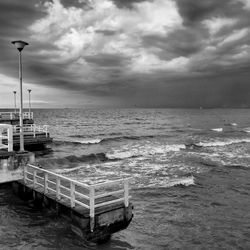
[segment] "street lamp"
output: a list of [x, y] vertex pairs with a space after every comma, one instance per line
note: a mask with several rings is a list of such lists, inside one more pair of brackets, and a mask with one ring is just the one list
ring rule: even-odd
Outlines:
[[19, 70], [20, 88], [20, 110], [19, 114], [20, 126], [20, 150], [21, 152], [24, 151], [24, 145], [23, 128], [23, 104], [22, 87], [22, 63], [21, 52], [26, 45], [28, 45], [28, 43], [20, 40], [16, 41], [12, 41], [12, 45], [13, 43], [15, 45], [19, 52]]
[[16, 114], [16, 91], [13, 91], [14, 95], [14, 102], [15, 112]]
[[28, 89], [29, 97], [29, 117], [31, 120], [31, 100], [30, 102], [31, 97], [30, 99], [31, 93], [31, 89]]

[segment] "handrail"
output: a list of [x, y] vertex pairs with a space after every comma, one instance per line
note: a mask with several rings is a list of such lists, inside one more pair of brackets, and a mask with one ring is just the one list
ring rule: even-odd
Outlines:
[[[77, 205], [81, 206], [85, 208], [89, 209], [90, 223], [90, 228], [92, 232], [94, 228], [95, 207], [96, 208], [116, 203], [124, 202], [125, 207], [129, 207], [129, 182], [131, 178], [122, 179], [89, 185], [69, 178], [64, 176], [42, 168], [29, 164], [24, 166], [23, 175], [23, 179], [25, 184], [32, 184], [33, 189], [37, 186], [42, 187], [44, 195], [50, 192], [55, 194], [58, 201], [64, 198], [69, 200], [71, 208], [73, 208]], [[107, 188], [114, 187], [115, 185], [119, 185], [120, 189], [116, 190], [108, 191], [104, 189]], [[99, 199], [105, 197], [109, 197], [108, 200], [103, 199], [103, 201]], [[122, 189], [120, 187], [122, 184]], [[102, 188], [100, 191], [100, 187]]]
[[[13, 127], [11, 125], [7, 124], [0, 124], [0, 142], [1, 148], [7, 148], [9, 153], [13, 151]], [[7, 139], [7, 145], [3, 143], [2, 139]]]
[[[49, 126], [48, 125], [44, 125], [28, 124], [24, 124], [23, 127], [23, 133], [26, 134], [32, 133], [35, 138], [37, 131], [38, 133], [40, 132], [44, 132], [46, 135], [47, 138], [49, 134], [48, 129]], [[20, 127], [19, 125], [15, 125], [13, 126], [14, 130], [14, 133], [20, 133]]]
[[[19, 115], [20, 116], [18, 112], [0, 112], [0, 120], [3, 119], [11, 119], [11, 120], [15, 119], [19, 119]], [[33, 119], [33, 112], [23, 112], [23, 119]]]

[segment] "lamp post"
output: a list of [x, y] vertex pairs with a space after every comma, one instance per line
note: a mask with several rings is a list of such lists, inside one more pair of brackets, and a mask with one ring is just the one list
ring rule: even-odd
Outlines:
[[14, 95], [14, 102], [15, 112], [16, 114], [16, 91], [13, 91]]
[[31, 100], [30, 96], [31, 98], [31, 89], [28, 89], [29, 97], [29, 119], [31, 119], [31, 103], [30, 98]]
[[20, 126], [20, 150], [21, 152], [24, 151], [24, 145], [23, 128], [23, 104], [22, 87], [22, 63], [21, 52], [26, 45], [28, 45], [28, 43], [20, 40], [16, 41], [12, 41], [12, 44], [14, 44], [19, 52], [19, 70], [20, 88], [20, 110], [19, 114]]

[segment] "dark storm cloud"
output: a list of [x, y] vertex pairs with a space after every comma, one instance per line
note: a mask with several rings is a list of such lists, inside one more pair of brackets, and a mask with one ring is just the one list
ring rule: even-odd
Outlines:
[[11, 38], [17, 36], [21, 37], [25, 37], [28, 33], [27, 28], [34, 20], [43, 16], [43, 13], [35, 8], [35, 1], [30, 0], [24, 1], [6, 0], [2, 0], [0, 4], [0, 30], [1, 40], [6, 40], [11, 37]]
[[117, 34], [118, 32], [119, 34], [119, 31], [103, 29], [104, 30], [97, 30], [94, 32], [99, 33], [100, 33], [106, 36], [112, 36]]
[[[98, 10], [91, 9], [88, 1], [71, 1], [61, 0], [64, 10], [60, 9], [60, 2], [57, 3], [57, 11], [49, 13], [48, 9], [44, 6], [45, 0], [40, 2], [31, 0], [20, 1], [14, 0], [2, 0], [0, 4], [0, 73], [17, 79], [18, 71], [17, 51], [10, 42], [15, 39], [27, 40], [31, 44], [24, 50], [23, 57], [24, 80], [40, 86], [54, 87], [58, 89], [75, 90], [90, 96], [105, 97], [110, 98], [115, 96], [120, 99], [124, 106], [132, 104], [147, 107], [195, 107], [204, 106], [213, 107], [250, 105], [249, 96], [250, 35], [249, 30], [250, 23], [249, 12], [240, 1], [232, 0], [175, 0], [177, 10], [183, 20], [183, 25], [176, 25], [159, 32], [150, 28], [151, 15], [147, 16], [148, 7], [137, 12], [131, 11], [134, 3], [152, 3], [163, 4], [157, 0], [112, 0], [118, 10], [112, 7], [113, 12], [99, 16]], [[229, 25], [223, 25], [215, 31], [211, 30], [212, 25], [219, 19], [224, 18], [236, 20]], [[38, 22], [44, 29], [37, 31], [29, 27], [41, 19], [46, 21], [42, 24]], [[83, 18], [89, 14], [88, 10], [93, 10], [88, 20]], [[130, 13], [132, 21], [129, 26], [124, 26], [130, 19]], [[85, 10], [84, 15], [78, 15], [80, 10]], [[188, 61], [186, 66], [180, 63], [184, 60]], [[145, 32], [137, 27], [145, 27]], [[50, 0], [51, 6], [56, 4]], [[136, 14], [141, 15], [138, 20]], [[158, 10], [155, 4], [154, 11]], [[53, 21], [56, 14], [58, 18]]]
[[184, 20], [184, 23], [189, 24], [194, 24], [203, 20], [211, 17], [212, 16], [222, 16], [231, 17], [237, 15], [241, 12], [242, 12], [242, 3], [239, 2], [234, 0], [205, 0], [201, 1], [193, 0], [175, 0], [178, 6], [179, 12], [182, 16]]
[[117, 7], [120, 8], [132, 8], [134, 3], [135, 3], [148, 2], [146, 1], [150, 2], [150, 1], [152, 2], [153, 0], [112, 0]]
[[[196, 53], [203, 49], [205, 45], [206, 41], [208, 37], [208, 32], [203, 30], [203, 31], [191, 28], [187, 28], [185, 29], [178, 29], [171, 32], [165, 36], [155, 35], [148, 35], [143, 37], [144, 46], [156, 47], [162, 50], [160, 54], [161, 58], [165, 58], [165, 60], [179, 56], [188, 56]], [[167, 56], [161, 54], [165, 52]], [[169, 58], [170, 53], [172, 56]]]
[[127, 61], [125, 57], [118, 55], [106, 54], [102, 53], [104, 54], [100, 54], [93, 56], [86, 56], [84, 57], [87, 62], [96, 64], [96, 65], [104, 67], [118, 67], [125, 66]]

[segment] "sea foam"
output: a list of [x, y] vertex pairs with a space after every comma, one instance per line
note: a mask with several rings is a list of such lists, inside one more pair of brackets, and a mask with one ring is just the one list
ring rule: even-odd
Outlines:
[[163, 145], [138, 145], [140, 144], [130, 147], [126, 145], [127, 146], [118, 150], [114, 150], [111, 152], [106, 153], [106, 157], [110, 159], [123, 159], [133, 157], [144, 156], [160, 154], [164, 154], [170, 152], [176, 152], [182, 150], [180, 149], [185, 149], [185, 145], [183, 144]]
[[217, 132], [222, 132], [223, 130], [223, 128], [214, 128], [210, 130]]
[[205, 147], [212, 147], [225, 146], [233, 144], [245, 143], [249, 143], [250, 141], [250, 137], [249, 139], [245, 138], [246, 139], [234, 139], [223, 141], [217, 141], [205, 142], [201, 142], [196, 145], [199, 145]]

